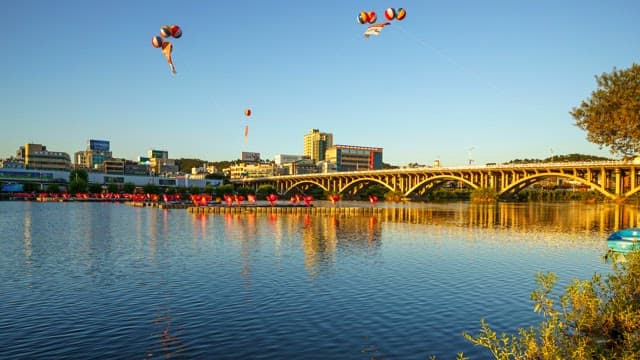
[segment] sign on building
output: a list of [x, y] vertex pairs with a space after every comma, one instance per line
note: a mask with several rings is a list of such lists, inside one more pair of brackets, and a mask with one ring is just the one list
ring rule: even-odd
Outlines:
[[244, 162], [259, 162], [260, 160], [260, 153], [254, 152], [242, 152], [241, 159]]
[[105, 140], [98, 140], [92, 139], [90, 140], [89, 141], [89, 149], [95, 151], [109, 151], [110, 146], [110, 142]]

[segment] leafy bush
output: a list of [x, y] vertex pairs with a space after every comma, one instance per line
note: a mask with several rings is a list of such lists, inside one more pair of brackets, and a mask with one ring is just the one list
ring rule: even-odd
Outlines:
[[496, 359], [640, 359], [640, 251], [626, 254], [624, 262], [617, 261], [612, 263], [613, 272], [604, 278], [597, 273], [589, 280], [575, 280], [565, 288], [565, 293], [554, 299], [551, 295], [556, 282], [556, 275], [552, 273], [538, 273], [535, 280], [540, 287], [531, 293], [531, 298], [534, 302], [534, 311], [542, 313], [543, 320], [537, 328], [519, 329], [517, 334], [497, 334], [481, 319], [481, 331], [476, 337], [464, 332], [463, 336], [474, 344], [487, 348]]

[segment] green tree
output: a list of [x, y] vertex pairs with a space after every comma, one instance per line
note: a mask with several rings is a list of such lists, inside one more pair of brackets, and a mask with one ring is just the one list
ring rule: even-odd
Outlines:
[[360, 198], [362, 200], [368, 200], [369, 195], [370, 196], [376, 196], [380, 199], [383, 199], [385, 194], [388, 190], [387, 188], [378, 184], [373, 184], [363, 189], [359, 192]]
[[39, 191], [40, 189], [40, 184], [32, 183], [24, 183], [23, 188], [24, 192], [30, 192]]
[[233, 189], [234, 189], [232, 184], [225, 184], [227, 185], [222, 185], [215, 187], [215, 194], [217, 197], [221, 197], [227, 194], [233, 194]]
[[176, 189], [175, 187], [175, 192], [181, 196], [184, 199], [188, 198], [188, 189], [185, 187], [177, 187]]
[[83, 193], [87, 192], [88, 188], [88, 186], [87, 182], [83, 179], [79, 177], [78, 176], [78, 180], [74, 179], [69, 182], [69, 193], [75, 194], [76, 193]]
[[179, 168], [181, 172], [186, 173], [191, 173], [192, 168], [195, 168], [202, 167], [205, 162], [205, 161], [198, 159], [184, 158], [180, 158], [182, 159], [176, 160], [176, 164]]
[[[555, 297], [553, 289], [556, 283], [556, 275], [552, 273], [538, 273], [535, 278], [539, 288], [531, 293], [535, 311], [542, 314], [543, 320], [537, 328], [519, 329], [517, 334], [497, 334], [481, 319], [481, 331], [476, 337], [464, 332], [463, 336], [474, 344], [487, 348], [496, 359], [640, 359], [640, 250], [625, 255], [625, 262], [612, 262], [613, 271], [604, 278], [597, 273], [589, 280], [574, 279], [565, 289], [565, 293]], [[619, 255], [610, 253], [614, 260]]]
[[144, 193], [149, 194], [158, 194], [158, 196], [161, 192], [161, 188], [157, 185], [152, 183], [147, 183], [149, 184], [145, 184], [142, 188]]
[[210, 195], [214, 195], [215, 191], [215, 189], [211, 184], [207, 183], [204, 188], [203, 192]]
[[254, 193], [253, 189], [246, 187], [239, 187], [236, 191], [237, 194], [240, 195], [247, 196], [248, 194], [252, 194]]
[[88, 191], [93, 194], [97, 193], [101, 193], [102, 191], [102, 186], [99, 184], [89, 184], [88, 187]]
[[119, 188], [117, 184], [113, 183], [109, 183], [108, 185], [107, 183], [107, 191], [110, 193], [117, 193], [119, 190]]
[[70, 170], [69, 181], [70, 182], [81, 179], [86, 183], [88, 183], [88, 174], [87, 170], [83, 169], [75, 169], [71, 171]]
[[135, 188], [136, 188], [135, 184], [134, 184], [130, 182], [127, 182], [123, 184], [123, 192], [129, 194], [131, 194], [135, 192]]
[[54, 193], [56, 194], [60, 193], [60, 186], [57, 184], [48, 184], [46, 188], [46, 192], [50, 193]]
[[636, 155], [640, 150], [640, 65], [634, 63], [629, 69], [618, 70], [614, 67], [612, 73], [605, 73], [595, 77], [598, 88], [591, 93], [591, 97], [583, 101], [580, 106], [574, 107], [570, 113], [576, 121], [576, 125], [587, 132], [588, 140], [602, 147], [608, 147], [612, 154], [619, 154], [627, 158]]
[[399, 202], [402, 201], [403, 197], [404, 194], [400, 191], [396, 191], [389, 191], [385, 193], [384, 197], [385, 201], [395, 202]]
[[277, 194], [277, 191], [275, 187], [271, 185], [260, 185], [256, 191], [256, 195], [258, 199], [264, 200], [265, 199], [267, 195], [273, 194]]

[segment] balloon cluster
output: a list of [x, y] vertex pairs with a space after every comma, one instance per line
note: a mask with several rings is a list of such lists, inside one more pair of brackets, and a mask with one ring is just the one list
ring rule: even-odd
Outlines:
[[[405, 9], [401, 8], [396, 9], [392, 8], [387, 8], [384, 13], [385, 18], [390, 21], [395, 19], [396, 20], [402, 20], [406, 17], [406, 13]], [[358, 23], [363, 24], [367, 23], [371, 24], [375, 23], [377, 19], [377, 14], [373, 11], [368, 12], [364, 11], [358, 14], [357, 19]]]
[[152, 45], [156, 48], [161, 48], [165, 40], [162, 38], [168, 38], [170, 37], [179, 38], [182, 36], [182, 32], [181, 28], [177, 25], [163, 25], [160, 30], [160, 35], [155, 35], [157, 36], [152, 37]]
[[177, 25], [163, 25], [160, 30], [160, 35], [153, 36], [151, 42], [153, 47], [160, 48], [168, 63], [170, 67], [172, 74], [175, 74], [176, 72], [172, 59], [171, 55], [173, 46], [170, 41], [164, 39], [172, 37], [178, 39], [182, 36], [182, 32], [181, 28]]

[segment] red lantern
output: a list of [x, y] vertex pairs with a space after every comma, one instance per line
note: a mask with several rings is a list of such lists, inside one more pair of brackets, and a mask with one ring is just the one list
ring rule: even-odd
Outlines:
[[305, 196], [304, 198], [304, 202], [306, 206], [310, 206], [311, 202], [313, 199], [313, 197], [309, 195], [310, 196]]

